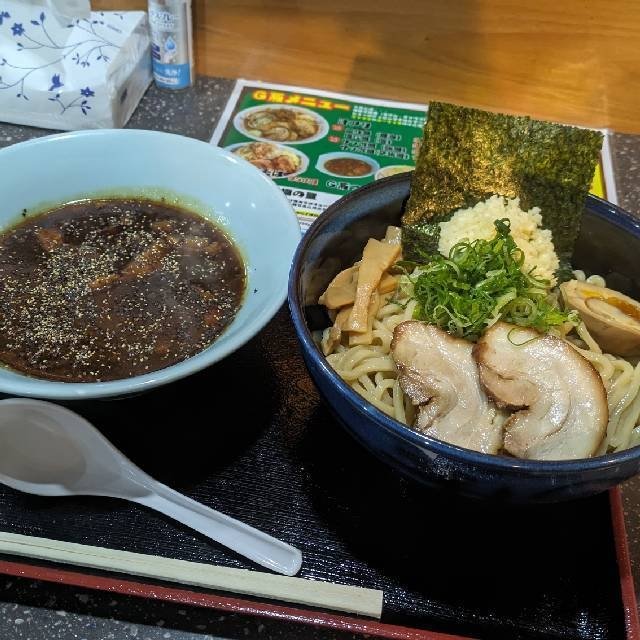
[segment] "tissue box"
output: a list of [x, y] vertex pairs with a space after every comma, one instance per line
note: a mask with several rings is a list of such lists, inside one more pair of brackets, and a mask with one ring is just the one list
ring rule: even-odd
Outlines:
[[66, 18], [41, 7], [6, 0], [0, 3], [0, 120], [20, 124], [62, 130], [121, 127], [127, 122], [152, 79], [149, 34], [146, 12], [92, 12], [88, 18]]

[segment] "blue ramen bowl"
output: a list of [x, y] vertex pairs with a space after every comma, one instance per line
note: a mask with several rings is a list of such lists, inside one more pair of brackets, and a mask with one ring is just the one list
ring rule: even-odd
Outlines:
[[[289, 304], [295, 329], [308, 370], [323, 397], [339, 421], [356, 439], [378, 457], [404, 474], [426, 485], [448, 489], [469, 497], [490, 498], [514, 502], [552, 502], [583, 497], [601, 492], [636, 474], [640, 469], [640, 447], [612, 454], [573, 461], [541, 462], [475, 452], [420, 434], [388, 416], [367, 402], [344, 382], [331, 367], [312, 338], [312, 330], [327, 326], [328, 320], [317, 304], [318, 297], [337, 273], [359, 259], [368, 238], [384, 236], [387, 225], [398, 224], [410, 189], [411, 174], [400, 174], [367, 185], [345, 197], [324, 212], [306, 233], [296, 252], [289, 277]], [[574, 267], [605, 276], [608, 286], [640, 300], [640, 273], [637, 267], [637, 257], [640, 253], [640, 221], [611, 203], [589, 195], [587, 200], [580, 234], [574, 255]]]

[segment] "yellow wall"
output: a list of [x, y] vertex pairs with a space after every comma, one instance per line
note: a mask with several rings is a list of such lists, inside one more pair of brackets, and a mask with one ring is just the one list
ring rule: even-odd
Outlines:
[[[378, 97], [423, 102], [434, 99], [588, 125], [607, 126], [619, 131], [640, 133], [640, 0], [194, 0], [197, 71], [203, 74], [300, 84]], [[146, 0], [92, 0], [93, 9], [146, 8]]]

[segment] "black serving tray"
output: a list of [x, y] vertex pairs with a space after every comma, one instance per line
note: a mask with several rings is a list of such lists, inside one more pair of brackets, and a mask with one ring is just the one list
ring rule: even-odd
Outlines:
[[[429, 630], [489, 639], [546, 638], [619, 640], [627, 635], [608, 493], [571, 503], [518, 507], [463, 500], [450, 493], [427, 490], [401, 477], [367, 453], [344, 432], [321, 401], [304, 367], [287, 309], [283, 308], [260, 335], [227, 359], [194, 376], [140, 396], [117, 400], [65, 403], [93, 422], [124, 454], [157, 479], [194, 498], [301, 548], [304, 560], [299, 576], [384, 590], [383, 623], [411, 630]], [[0, 486], [0, 530], [233, 567], [256, 568], [253, 564], [155, 512], [118, 500], [98, 498], [38, 498]]]

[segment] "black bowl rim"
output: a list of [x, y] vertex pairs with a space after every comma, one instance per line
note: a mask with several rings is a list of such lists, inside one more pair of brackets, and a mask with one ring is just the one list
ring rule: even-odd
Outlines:
[[[351, 404], [369, 414], [373, 422], [414, 445], [451, 459], [459, 459], [465, 463], [500, 471], [527, 472], [533, 475], [564, 474], [594, 471], [630, 462], [640, 456], [640, 445], [622, 451], [589, 458], [560, 461], [536, 461], [482, 453], [450, 444], [414, 431], [407, 426], [392, 418], [366, 401], [356, 392], [334, 371], [316, 345], [306, 324], [299, 293], [300, 274], [306, 253], [313, 241], [334, 216], [339, 215], [342, 207], [366, 191], [379, 190], [389, 183], [410, 181], [412, 172], [381, 179], [363, 186], [344, 197], [325, 210], [313, 223], [305, 233], [295, 253], [290, 271], [288, 287], [288, 302], [295, 330], [303, 348], [315, 366], [322, 370], [333, 386]], [[585, 203], [586, 209], [634, 236], [640, 239], [640, 220], [613, 203], [589, 194]]]

